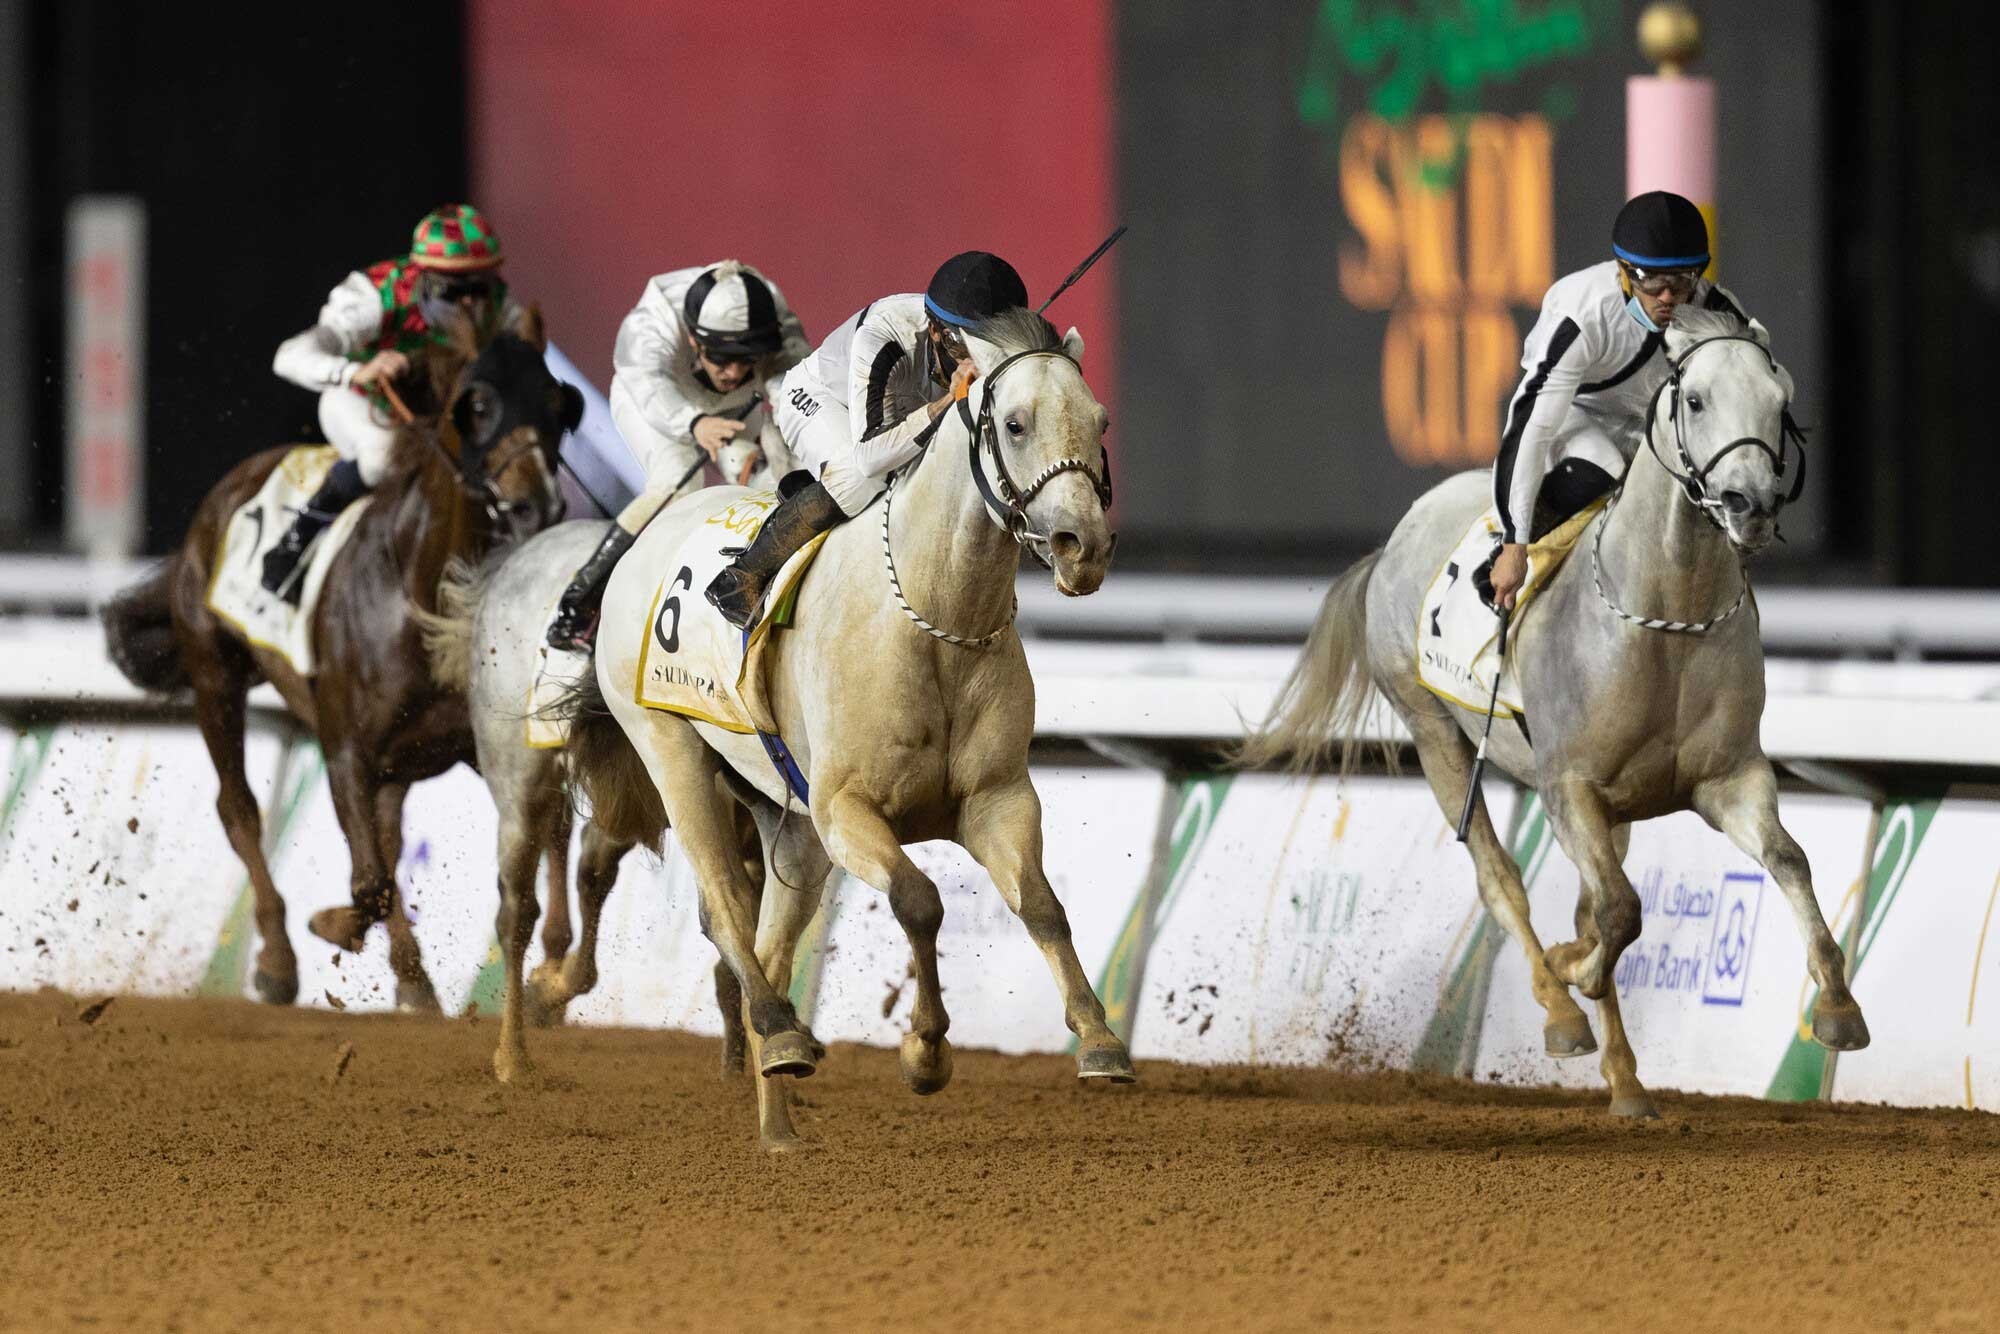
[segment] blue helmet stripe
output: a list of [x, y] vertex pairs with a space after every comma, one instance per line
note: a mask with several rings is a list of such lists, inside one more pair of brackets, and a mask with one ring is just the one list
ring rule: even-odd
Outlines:
[[942, 308], [926, 294], [924, 301], [925, 307], [931, 315], [944, 322], [959, 328], [969, 330], [975, 329], [981, 321], [957, 315]]
[[1710, 259], [1709, 253], [1704, 252], [1697, 255], [1665, 258], [1641, 256], [1613, 243], [1614, 255], [1628, 263], [1644, 268], [1664, 269], [1706, 267]]

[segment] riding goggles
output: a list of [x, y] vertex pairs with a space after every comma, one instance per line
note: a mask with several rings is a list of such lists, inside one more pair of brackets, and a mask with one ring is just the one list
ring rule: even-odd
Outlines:
[[1650, 296], [1657, 296], [1670, 292], [1681, 298], [1691, 296], [1700, 277], [1700, 271], [1695, 269], [1660, 271], [1651, 271], [1620, 261], [1621, 267], [1631, 285], [1638, 291]]

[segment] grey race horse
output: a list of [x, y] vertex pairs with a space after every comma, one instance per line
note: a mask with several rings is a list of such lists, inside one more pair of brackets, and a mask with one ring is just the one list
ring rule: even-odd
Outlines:
[[[1783, 493], [1788, 384], [1767, 350], [1727, 317], [1683, 308], [1664, 339], [1673, 370], [1654, 398], [1643, 444], [1612, 504], [1588, 525], [1566, 569], [1538, 595], [1508, 648], [1533, 732], [1503, 725], [1492, 730], [1491, 759], [1542, 796], [1561, 845], [1582, 874], [1574, 940], [1543, 950], [1531, 924], [1523, 880], [1479, 802], [1468, 838], [1483, 902], [1525, 951], [1551, 1056], [1583, 1056], [1597, 1047], [1588, 1021], [1566, 987], [1597, 1001], [1606, 1036], [1602, 1066], [1616, 1115], [1655, 1116], [1622, 1023], [1613, 975], [1620, 954], [1641, 932], [1641, 903], [1621, 867], [1631, 822], [1691, 808], [1769, 870], [1790, 903], [1808, 947], [1808, 970], [1820, 990], [1811, 1015], [1814, 1038], [1835, 1051], [1867, 1046], [1868, 1029], [1847, 985], [1845, 962], [1815, 899], [1807, 857], [1779, 822], [1774, 772], [1759, 742], [1766, 687], [1758, 620], [1742, 560], [1774, 539]], [[1423, 770], [1448, 819], [1461, 812], [1484, 714], [1447, 703], [1420, 686], [1415, 669], [1419, 607], [1431, 578], [1491, 498], [1484, 472], [1444, 481], [1415, 503], [1382, 549], [1358, 562], [1331, 588], [1305, 648], [1268, 719], [1242, 751], [1252, 765], [1287, 757], [1300, 769], [1326, 760], [1338, 742], [1347, 766], [1373, 683], [1413, 736]]]

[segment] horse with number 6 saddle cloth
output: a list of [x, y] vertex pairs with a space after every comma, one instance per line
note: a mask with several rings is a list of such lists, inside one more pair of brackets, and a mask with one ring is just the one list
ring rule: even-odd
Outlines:
[[[1448, 702], [1484, 713], [1491, 699], [1496, 717], [1512, 718], [1525, 713], [1520, 688], [1514, 677], [1511, 658], [1501, 653], [1498, 641], [1499, 620], [1491, 602], [1490, 568], [1499, 548], [1502, 531], [1496, 511], [1490, 506], [1471, 524], [1431, 582], [1421, 604], [1417, 628], [1417, 677], [1422, 687]], [[1512, 628], [1517, 633], [1535, 596], [1554, 579], [1592, 519], [1604, 508], [1608, 497], [1594, 501], [1528, 546], [1528, 576], [1517, 596]]]
[[249, 643], [282, 657], [302, 678], [316, 674], [313, 637], [314, 614], [328, 571], [370, 504], [366, 497], [346, 507], [332, 525], [315, 540], [294, 576], [303, 588], [297, 607], [262, 587], [260, 580], [264, 554], [279, 543], [297, 513], [306, 507], [339, 457], [330, 445], [293, 446], [253, 496], [235, 509], [218, 540], [204, 604]]

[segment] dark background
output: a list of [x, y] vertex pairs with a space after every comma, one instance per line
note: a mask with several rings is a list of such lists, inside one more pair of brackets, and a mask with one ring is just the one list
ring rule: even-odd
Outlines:
[[[1408, 467], [1389, 449], [1379, 396], [1385, 311], [1356, 310], [1339, 295], [1335, 266], [1351, 230], [1335, 175], [1341, 119], [1364, 107], [1371, 82], [1343, 79], [1332, 124], [1307, 125], [1296, 99], [1325, 16], [1575, 13], [1589, 27], [1588, 49], [1489, 78], [1468, 98], [1433, 81], [1414, 113], [1546, 113], [1556, 133], [1553, 204], [1556, 275], [1601, 256], [1623, 187], [1623, 79], [1646, 71], [1631, 34], [1638, 5], [1613, 0], [1288, 0], [1244, 10], [1197, 0], [1054, 5], [1048, 26], [1021, 0], [990, 26], [899, 23], [816, 9], [788, 30], [785, 59], [836, 71], [809, 108], [782, 102], [745, 172], [730, 177], [730, 203], [755, 217], [764, 249], [850, 223], [840, 255], [867, 241], [852, 273], [830, 272], [824, 246], [788, 285], [807, 291], [814, 331], [880, 291], [921, 284], [919, 257], [998, 237], [1033, 252], [1038, 293], [1066, 266], [1056, 256], [1087, 249], [1106, 210], [1133, 225], [1090, 299], [1093, 378], [1114, 397], [1123, 565], [1321, 573], [1380, 540], [1409, 500], [1446, 471]], [[544, 119], [573, 107], [535, 151], [571, 142], [647, 177], [664, 238], [685, 214], [721, 229], [728, 213], [695, 207], [688, 167], [762, 120], [761, 102], [675, 111], [670, 132], [618, 111], [655, 108], [672, 90], [577, 57], [577, 23], [639, 22], [640, 6], [570, 14], [552, 29], [528, 9], [481, 1], [220, 12], [87, 1], [0, 0], [0, 531], [9, 546], [53, 549], [61, 543], [63, 220], [67, 200], [87, 191], [141, 195], [148, 210], [148, 546], [176, 538], [201, 494], [233, 461], [270, 442], [312, 433], [313, 401], [270, 375], [280, 340], [311, 322], [325, 291], [349, 270], [392, 253], [430, 203], [536, 194], [552, 201], [514, 232], [533, 249], [537, 289], [591, 293], [589, 347], [637, 274], [718, 257], [626, 228], [600, 248], [599, 217], [561, 211], [578, 184], [511, 179], [520, 131], [494, 109], [519, 95]], [[2000, 15], [1988, 4], [1699, 4], [1707, 47], [1694, 69], [1717, 81], [1719, 277], [1772, 327], [1813, 428], [1813, 484], [1764, 578], [1987, 586], [2000, 581], [2000, 549], [1987, 538], [2000, 464], [1985, 404], [2000, 365]], [[1003, 84], [986, 99], [1037, 106], [1037, 88], [1086, 91], [1104, 110], [1059, 118], [1105, 150], [1058, 142], [1047, 121], [977, 112], [983, 70]], [[849, 175], [866, 159], [872, 208], [799, 188], [787, 169]], [[909, 144], [930, 106], [963, 106], [962, 155], [937, 135]], [[977, 48], [933, 87], [924, 43]], [[1006, 230], [1028, 195], [1044, 216], [1076, 218]], [[1102, 51], [1079, 40], [1078, 13], [1110, 30]], [[1533, 322], [1531, 305], [1510, 305], [1517, 333]]]

